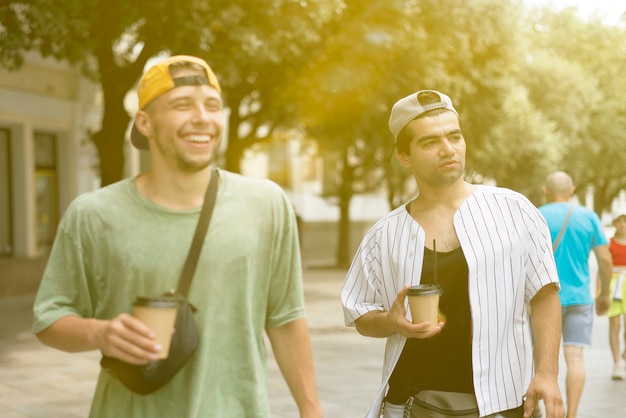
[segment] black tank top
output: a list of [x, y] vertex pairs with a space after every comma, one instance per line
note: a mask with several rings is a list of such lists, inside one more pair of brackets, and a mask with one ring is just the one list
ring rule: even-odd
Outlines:
[[[446, 253], [437, 252], [437, 278], [442, 290], [440, 301], [440, 319], [446, 323], [438, 335], [429, 339], [408, 339], [390, 379], [386, 401], [395, 404], [402, 404], [412, 395], [424, 389], [469, 393], [474, 393], [472, 374], [471, 345], [471, 319], [468, 290], [468, 266], [461, 248]], [[425, 249], [421, 283], [433, 283], [433, 251]]]

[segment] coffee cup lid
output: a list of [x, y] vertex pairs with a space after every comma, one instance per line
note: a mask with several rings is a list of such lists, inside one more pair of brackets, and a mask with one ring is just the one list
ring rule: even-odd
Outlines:
[[411, 296], [420, 295], [427, 295], [431, 294], [440, 293], [441, 291], [439, 286], [434, 284], [423, 284], [419, 285], [411, 286], [408, 291], [407, 295]]
[[177, 298], [170, 296], [159, 296], [157, 297], [137, 297], [134, 302], [134, 305], [140, 306], [161, 307], [177, 307]]

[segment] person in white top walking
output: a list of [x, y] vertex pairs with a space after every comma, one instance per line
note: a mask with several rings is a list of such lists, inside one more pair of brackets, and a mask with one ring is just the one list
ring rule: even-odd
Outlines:
[[[464, 180], [466, 143], [460, 125], [459, 116], [448, 96], [432, 90], [423, 90], [399, 100], [392, 108], [389, 126], [395, 140], [395, 159], [414, 175], [419, 191], [415, 199], [387, 214], [366, 233], [349, 270], [341, 295], [346, 325], [355, 326], [362, 335], [387, 339], [381, 388], [366, 417], [370, 418], [399, 416], [414, 407], [409, 400], [420, 391], [434, 390], [474, 395], [479, 412], [475, 416], [531, 417], [535, 399], [544, 399], [547, 418], [562, 418], [565, 414], [557, 379], [561, 326], [561, 309], [558, 296], [559, 284], [547, 224], [534, 206], [523, 195], [507, 189], [470, 184]], [[429, 330], [430, 322], [412, 324], [406, 296], [410, 285], [433, 282], [435, 276], [442, 289], [439, 308], [441, 321]], [[435, 256], [440, 261], [436, 265], [431, 262]], [[528, 316], [530, 306], [534, 316]]]
[[625, 349], [622, 353], [620, 350], [620, 335], [623, 323], [626, 328], [626, 219], [626, 213], [622, 213], [613, 219], [613, 224], [615, 228], [615, 233], [609, 242], [609, 249], [611, 254], [613, 265], [613, 275], [610, 283], [611, 297], [610, 305], [607, 314], [609, 321], [609, 342], [614, 362], [613, 371], [611, 376], [613, 380], [622, 380], [626, 379], [626, 367], [624, 363], [626, 359], [626, 330], [624, 330], [623, 337], [625, 345]]

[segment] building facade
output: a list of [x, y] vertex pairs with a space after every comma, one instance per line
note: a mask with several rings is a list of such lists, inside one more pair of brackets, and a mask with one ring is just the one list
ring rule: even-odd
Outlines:
[[[88, 135], [100, 129], [102, 97], [99, 85], [83, 77], [77, 69], [65, 63], [29, 53], [20, 71], [12, 72], [0, 68], [0, 271], [11, 271], [9, 281], [18, 282], [23, 280], [16, 276], [37, 261], [40, 269], [52, 244], [59, 219], [76, 195], [100, 188], [98, 154]], [[326, 167], [313, 142], [307, 141], [296, 131], [276, 132], [272, 141], [246, 151], [241, 165], [243, 174], [252, 177], [271, 178], [285, 189], [303, 226], [302, 245], [305, 265], [333, 264], [337, 252], [338, 232], [337, 228], [338, 206], [323, 198]], [[356, 196], [351, 207], [352, 230], [351, 248], [355, 249], [365, 230], [388, 210], [384, 193], [365, 196]], [[135, 175], [149, 164], [146, 152], [137, 151], [126, 141], [126, 176]], [[130, 114], [135, 113], [137, 103], [133, 92], [129, 92], [124, 104]], [[0, 295], [3, 287], [11, 286], [0, 280]], [[228, 145], [223, 140], [221, 152]]]
[[98, 186], [97, 157], [95, 149], [88, 137], [88, 132], [97, 130], [101, 119], [101, 97], [97, 85], [83, 77], [77, 69], [53, 59], [46, 59], [36, 54], [26, 54], [24, 66], [14, 73], [0, 67], [0, 257], [26, 258], [30, 259], [45, 256], [50, 249], [60, 215], [77, 195]]

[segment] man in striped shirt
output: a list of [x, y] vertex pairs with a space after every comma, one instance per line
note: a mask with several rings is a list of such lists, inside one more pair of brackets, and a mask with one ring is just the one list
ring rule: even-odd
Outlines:
[[[410, 95], [397, 102], [392, 109], [388, 125], [395, 139], [395, 157], [398, 163], [413, 172], [420, 194], [409, 203], [394, 210], [377, 222], [365, 235], [349, 271], [341, 294], [346, 324], [366, 336], [387, 338], [382, 385], [366, 417], [377, 418], [395, 405], [401, 405], [422, 389], [474, 394], [481, 417], [530, 417], [536, 399], [543, 399], [547, 418], [561, 418], [565, 415], [557, 379], [561, 324], [561, 309], [558, 296], [559, 284], [546, 221], [523, 195], [507, 189], [470, 184], [464, 180], [466, 144], [461, 130], [459, 116], [447, 95], [427, 89]], [[432, 328], [428, 322], [412, 324], [406, 296], [409, 286], [434, 281], [435, 276], [442, 289], [439, 308], [441, 321]], [[435, 241], [437, 265], [432, 264]], [[534, 315], [529, 318], [529, 306]]]

